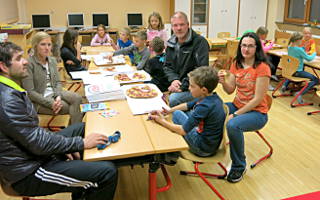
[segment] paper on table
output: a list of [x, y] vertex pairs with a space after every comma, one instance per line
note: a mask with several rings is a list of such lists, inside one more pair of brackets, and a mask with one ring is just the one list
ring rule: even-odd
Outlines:
[[[133, 114], [134, 115], [144, 114], [148, 113], [153, 110], [162, 110], [163, 107], [167, 109], [170, 109], [163, 100], [162, 97], [163, 93], [158, 89], [156, 85], [152, 84], [137, 84], [133, 85], [125, 85], [121, 87], [121, 88], [126, 96], [127, 101], [131, 111]], [[157, 90], [158, 96], [153, 98], [149, 98], [139, 99], [131, 98], [126, 95], [126, 90], [134, 86], [144, 86], [142, 85], [147, 85], [151, 87], [152, 88]]]

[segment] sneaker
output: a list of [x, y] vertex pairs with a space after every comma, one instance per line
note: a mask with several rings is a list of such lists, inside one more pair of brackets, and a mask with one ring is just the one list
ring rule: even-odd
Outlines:
[[274, 91], [274, 87], [270, 84], [268, 90], [270, 91]]
[[[298, 103], [300, 104], [304, 104], [304, 99], [303, 101], [302, 95], [299, 95], [297, 99]], [[294, 94], [296, 95], [294, 96], [298, 95], [299, 92], [298, 92]]]
[[278, 82], [279, 80], [277, 76], [275, 75], [271, 75], [271, 79], [273, 79], [273, 80]]
[[231, 169], [227, 176], [227, 181], [233, 183], [240, 182], [238, 181], [242, 180], [244, 173], [245, 175], [246, 169], [240, 170], [233, 170]]
[[282, 86], [280, 90], [280, 93], [283, 94], [285, 93], [287, 88], [284, 86]]

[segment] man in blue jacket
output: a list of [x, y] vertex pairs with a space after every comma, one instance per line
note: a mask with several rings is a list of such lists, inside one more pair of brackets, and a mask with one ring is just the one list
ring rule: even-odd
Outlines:
[[[86, 162], [79, 160], [81, 152], [85, 149], [95, 148], [99, 144], [105, 144], [108, 140], [107, 136], [96, 133], [89, 134], [84, 139], [84, 123], [79, 123], [71, 126], [57, 133], [50, 132], [38, 126], [38, 117], [36, 112], [24, 89], [20, 85], [20, 81], [27, 76], [27, 61], [22, 57], [23, 53], [22, 49], [18, 46], [10, 42], [0, 43], [0, 151], [0, 180], [3, 188], [8, 188], [18, 195], [25, 196], [39, 196], [48, 195], [61, 192], [72, 192], [72, 199], [88, 199], [92, 200], [113, 199], [117, 183], [117, 171], [114, 165], [110, 162], [105, 161], [95, 162]], [[66, 160], [66, 154], [69, 160]]]
[[191, 100], [194, 99], [188, 90], [189, 84], [189, 80], [187, 74], [192, 71], [196, 68], [202, 66], [209, 66], [209, 46], [207, 41], [205, 38], [198, 34], [189, 27], [189, 22], [187, 17], [185, 13], [181, 12], [176, 12], [171, 18], [171, 24], [173, 32], [174, 33], [167, 43], [165, 64], [164, 65], [164, 70], [168, 78], [168, 80], [171, 84], [168, 89], [171, 94], [169, 98], [169, 103], [170, 107], [172, 107]]

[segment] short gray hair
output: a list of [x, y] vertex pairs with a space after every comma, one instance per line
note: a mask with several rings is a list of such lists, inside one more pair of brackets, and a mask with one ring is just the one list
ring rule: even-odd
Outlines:
[[188, 16], [183, 12], [181, 11], [176, 11], [171, 18], [171, 20], [174, 18], [182, 18], [183, 19], [189, 24]]

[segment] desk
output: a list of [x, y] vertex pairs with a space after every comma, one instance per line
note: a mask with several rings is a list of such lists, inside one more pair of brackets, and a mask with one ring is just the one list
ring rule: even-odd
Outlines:
[[83, 46], [81, 49], [81, 53], [84, 54], [93, 55], [100, 54], [102, 52], [112, 52], [115, 50], [110, 46]]
[[[119, 142], [111, 144], [110, 146], [103, 150], [92, 149], [84, 151], [84, 160], [89, 161], [118, 159], [164, 153], [180, 151], [188, 149], [188, 146], [183, 137], [173, 133], [152, 121], [147, 121], [147, 116], [143, 115], [133, 116], [130, 112], [127, 102], [123, 100], [108, 102], [111, 108], [119, 112], [119, 115], [109, 118], [105, 118], [99, 115], [98, 112], [87, 112], [85, 135], [95, 132], [105, 133], [111, 135], [115, 130], [119, 130], [121, 133], [121, 138]], [[163, 165], [156, 161], [152, 161], [149, 165], [149, 200], [156, 200], [156, 193], [168, 190], [171, 186], [171, 181]], [[167, 181], [167, 186], [157, 189], [156, 172], [161, 167]]]

